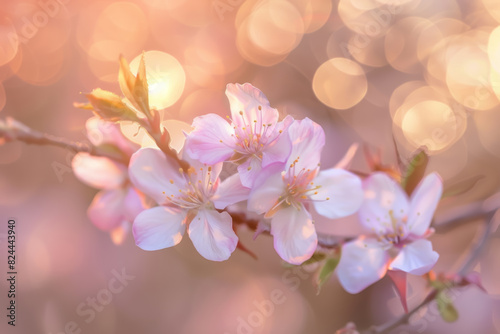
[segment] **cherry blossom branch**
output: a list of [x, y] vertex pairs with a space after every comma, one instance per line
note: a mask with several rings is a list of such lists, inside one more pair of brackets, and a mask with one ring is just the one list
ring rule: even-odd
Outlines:
[[[49, 145], [64, 148], [76, 153], [83, 152], [96, 156], [108, 157], [109, 158], [127, 164], [129, 159], [128, 157], [120, 152], [111, 150], [107, 150], [89, 143], [68, 140], [68, 139], [37, 131], [12, 118], [9, 117], [4, 120], [0, 120], [0, 145], [2, 139], [8, 141], [20, 141], [28, 144], [43, 145]], [[159, 127], [154, 128], [146, 122], [138, 122], [150, 135], [156, 143], [159, 148], [167, 155], [171, 157], [178, 162], [179, 166], [185, 170], [189, 169], [189, 164], [178, 157], [176, 152], [169, 147], [170, 137], [166, 129], [161, 130]]]
[[125, 155], [117, 151], [108, 150], [95, 146], [90, 143], [86, 143], [75, 141], [71, 141], [67, 139], [49, 134], [40, 132], [30, 128], [24, 124], [12, 118], [8, 117], [5, 121], [0, 120], [0, 140], [3, 139], [9, 142], [15, 140], [29, 144], [42, 145], [49, 145], [67, 149], [75, 153], [84, 152], [96, 156], [108, 157], [109, 158], [120, 162], [127, 163], [128, 159]]
[[[467, 260], [462, 264], [455, 277], [455, 282], [465, 278], [471, 268], [474, 266], [485, 247], [495, 224], [494, 223], [496, 210], [487, 215], [487, 222], [482, 235], [475, 244]], [[373, 326], [372, 328], [359, 332], [362, 334], [386, 334], [401, 326], [409, 323], [410, 318], [422, 308], [433, 301], [440, 290], [436, 288], [433, 288], [423, 301], [411, 311], [394, 320], [378, 326]], [[459, 284], [451, 284], [444, 288], [447, 290], [457, 287]]]

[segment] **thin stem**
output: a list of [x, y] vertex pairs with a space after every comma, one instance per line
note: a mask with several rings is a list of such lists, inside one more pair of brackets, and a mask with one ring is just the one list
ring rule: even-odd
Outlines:
[[433, 225], [437, 232], [443, 232], [451, 228], [455, 227], [464, 223], [480, 219], [484, 219], [490, 215], [493, 212], [500, 208], [500, 193], [497, 193], [484, 200], [471, 203], [455, 208], [451, 209], [435, 218]]
[[64, 138], [48, 134], [42, 133], [33, 130], [28, 134], [24, 134], [17, 137], [17, 140], [24, 142], [28, 144], [45, 145], [50, 145], [68, 149], [76, 153], [81, 152], [85, 152], [90, 154], [97, 155], [97, 153], [94, 146], [90, 144], [75, 141], [71, 141]]
[[128, 162], [128, 157], [121, 153], [108, 150], [104, 150], [89, 143], [85, 143], [76, 141], [71, 141], [67, 139], [44, 133], [34, 130], [16, 121], [18, 125], [22, 126], [21, 128], [17, 128], [14, 139], [28, 144], [43, 145], [49, 145], [67, 149], [76, 153], [82, 152], [97, 156], [107, 157], [114, 160], [127, 164]]

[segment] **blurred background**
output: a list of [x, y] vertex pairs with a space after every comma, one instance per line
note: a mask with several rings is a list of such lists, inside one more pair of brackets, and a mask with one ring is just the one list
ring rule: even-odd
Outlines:
[[[436, 215], [487, 197], [500, 189], [500, 2], [495, 0], [147, 0], [126, 1], [64, 0], [0, 0], [0, 118], [11, 116], [37, 130], [85, 142], [85, 122], [92, 114], [73, 108], [73, 102], [85, 102], [84, 94], [98, 87], [118, 93], [118, 58], [121, 53], [136, 71], [141, 53], [145, 50], [152, 105], [161, 111], [162, 119], [177, 139], [196, 116], [211, 112], [225, 116], [230, 111], [224, 94], [225, 84], [249, 82], [261, 89], [283, 116], [309, 117], [324, 127], [327, 139], [321, 166], [332, 167], [354, 141], [381, 150], [384, 163], [396, 165], [395, 143], [404, 161], [418, 146], [427, 145], [431, 158], [428, 170], [440, 172], [447, 186], [476, 175], [484, 177], [466, 194], [442, 201]], [[392, 319], [404, 312], [387, 278], [355, 296], [344, 292], [333, 276], [318, 296], [312, 284], [313, 273], [286, 268], [274, 251], [271, 238], [263, 236], [252, 242], [252, 232], [241, 233], [241, 240], [260, 258], [256, 261], [239, 250], [225, 263], [208, 262], [197, 253], [188, 238], [174, 248], [148, 253], [135, 246], [132, 235], [114, 240], [91, 224], [85, 213], [96, 191], [78, 182], [71, 171], [72, 152], [60, 148], [31, 146], [16, 142], [0, 146], [0, 268], [6, 273], [6, 228], [9, 217], [17, 219], [18, 313], [16, 329], [6, 325], [7, 281], [1, 278], [1, 333], [59, 333], [292, 334], [331, 334], [351, 320], [362, 328]], [[442, 322], [434, 305], [424, 310], [408, 325], [393, 333], [500, 333], [500, 237], [495, 233], [474, 270], [481, 272], [488, 295], [473, 287], [451, 294], [461, 318], [452, 325]], [[480, 222], [471, 222], [432, 236], [434, 247], [441, 255], [435, 271], [449, 273], [455, 271], [480, 231]], [[320, 232], [348, 235], [357, 230], [354, 217], [338, 221], [318, 221]], [[409, 307], [414, 307], [425, 297], [425, 279], [418, 277], [409, 278]], [[122, 131], [133, 140], [148, 146], [147, 140], [134, 126], [122, 124]], [[353, 166], [359, 171], [369, 171], [361, 153], [356, 155]]]

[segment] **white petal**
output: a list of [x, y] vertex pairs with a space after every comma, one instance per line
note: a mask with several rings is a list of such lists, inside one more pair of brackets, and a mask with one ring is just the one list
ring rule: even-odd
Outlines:
[[194, 130], [188, 134], [184, 148], [191, 158], [196, 159], [208, 164], [213, 164], [227, 160], [234, 154], [235, 145], [235, 138], [231, 136], [235, 131], [228, 122], [217, 114], [208, 114], [195, 118], [192, 125]]
[[73, 171], [79, 180], [94, 188], [103, 189], [115, 189], [120, 187], [127, 179], [127, 170], [126, 166], [122, 164], [105, 157], [101, 157], [93, 156], [87, 153], [81, 152], [73, 156], [72, 165]]
[[263, 151], [262, 166], [265, 167], [273, 163], [279, 162], [284, 163], [286, 162], [291, 152], [292, 146], [290, 138], [288, 134], [288, 128], [294, 121], [292, 116], [288, 115], [283, 121], [279, 122], [273, 130], [273, 133], [269, 137], [270, 142], [264, 147]]
[[299, 161], [294, 165], [297, 172], [304, 168], [307, 169], [315, 169], [318, 165], [320, 163], [321, 153], [325, 143], [325, 135], [322, 127], [308, 118], [301, 120], [295, 120], [288, 129], [288, 133], [292, 144], [292, 150], [286, 165], [289, 166], [297, 160]]
[[238, 238], [232, 228], [232, 217], [226, 212], [219, 213], [215, 210], [200, 210], [197, 215], [193, 219], [189, 225], [188, 233], [195, 247], [202, 256], [209, 260], [218, 261], [223, 261], [228, 259], [237, 246]]
[[[187, 162], [190, 166], [194, 168], [197, 172], [195, 180], [206, 180], [207, 175], [206, 172], [209, 171], [205, 168], [210, 167], [211, 171], [210, 172], [210, 182], [215, 183], [220, 174], [222, 170], [223, 164], [222, 162], [213, 164], [204, 163], [199, 160], [190, 157], [184, 150], [183, 153], [182, 159]], [[198, 171], [202, 171], [202, 173], [198, 173]]]
[[317, 245], [317, 235], [309, 212], [302, 206], [301, 211], [290, 205], [289, 207], [278, 211], [273, 217], [271, 223], [271, 233], [274, 238], [274, 248], [282, 259], [292, 264], [298, 265], [310, 258], [316, 249]]
[[192, 158], [187, 154], [183, 154], [183, 158], [192, 168], [189, 173], [189, 180], [194, 184], [199, 183], [203, 186], [204, 192], [208, 197], [212, 196], [218, 187], [220, 181], [219, 176], [222, 169], [223, 162], [212, 164], [203, 163], [198, 160]]
[[310, 196], [318, 213], [326, 217], [333, 219], [347, 216], [356, 212], [360, 207], [363, 201], [363, 192], [360, 178], [353, 174], [344, 170], [331, 168], [327, 170], [321, 171], [315, 179], [314, 182], [316, 186], [321, 186], [317, 191], [317, 193]]
[[166, 157], [162, 151], [152, 148], [144, 148], [133, 154], [129, 166], [129, 175], [131, 180], [135, 187], [155, 200], [157, 204], [162, 204], [166, 203], [166, 197], [172, 194], [178, 195], [180, 189], [184, 189], [186, 186], [185, 178], [179, 173], [179, 166], [177, 162], [170, 157]]
[[437, 173], [431, 173], [424, 178], [414, 191], [411, 197], [410, 204], [410, 210], [408, 218], [408, 227], [413, 234], [421, 236], [427, 231], [432, 220], [434, 213], [442, 195], [443, 189], [443, 183], [440, 177]]
[[[259, 129], [263, 127], [263, 124], [270, 124], [274, 125], [278, 120], [279, 114], [277, 110], [270, 107], [269, 102], [265, 95], [260, 90], [248, 83], [242, 84], [228, 84], [226, 88], [226, 95], [230, 103], [231, 115], [233, 123], [239, 128], [246, 127], [249, 125], [254, 126], [254, 119], [256, 128]], [[240, 114], [241, 111], [243, 115]]]
[[387, 265], [389, 258], [385, 250], [379, 246], [375, 240], [369, 239], [358, 239], [345, 244], [342, 248], [341, 258], [336, 270], [339, 281], [346, 291], [353, 294], [358, 293], [377, 281], [383, 277], [387, 270]]
[[364, 199], [363, 203], [359, 211], [360, 222], [368, 229], [375, 229], [377, 233], [388, 230], [392, 231], [390, 212], [397, 221], [401, 221], [409, 213], [409, 202], [406, 194], [398, 183], [391, 178], [386, 173], [376, 172], [363, 181]]
[[411, 274], [418, 275], [422, 275], [430, 271], [437, 261], [440, 255], [432, 249], [432, 244], [429, 240], [419, 239], [403, 247], [400, 252], [390, 265], [390, 269], [394, 269], [404, 271]]
[[261, 172], [262, 168], [261, 166], [261, 162], [257, 157], [251, 156], [244, 162], [238, 166], [238, 173], [240, 177], [242, 184], [246, 187], [251, 188], [254, 184], [255, 181]]
[[255, 182], [248, 199], [248, 210], [261, 214], [265, 213], [271, 209], [277, 202], [280, 196], [284, 193], [286, 186], [283, 181], [280, 165], [274, 164], [264, 169]]
[[104, 190], [97, 193], [87, 211], [87, 215], [94, 225], [100, 229], [106, 231], [110, 231], [121, 225], [126, 218], [124, 214], [124, 203], [126, 196], [126, 191], [121, 189], [113, 189], [109, 190]]
[[141, 212], [136, 218], [133, 225], [133, 231], [135, 242], [141, 249], [149, 251], [162, 249], [176, 245], [180, 242], [185, 231], [185, 223], [186, 211], [175, 208], [166, 207], [162, 206], [158, 206]]
[[234, 174], [223, 181], [218, 188], [212, 200], [212, 201], [217, 209], [223, 209], [228, 206], [242, 201], [247, 200], [250, 193], [251, 188], [244, 187], [241, 183], [239, 174]]

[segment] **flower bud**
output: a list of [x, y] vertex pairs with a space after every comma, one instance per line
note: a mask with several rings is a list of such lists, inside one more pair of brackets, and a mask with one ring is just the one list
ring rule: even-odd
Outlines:
[[[135, 112], [126, 105], [119, 96], [111, 92], [103, 90], [98, 88], [99, 89], [94, 89], [91, 93], [86, 95], [95, 113], [102, 118], [108, 121], [129, 120], [136, 121], [137, 119]], [[74, 105], [77, 107], [85, 109], [89, 109], [87, 105]]]

